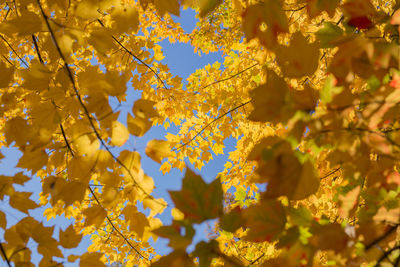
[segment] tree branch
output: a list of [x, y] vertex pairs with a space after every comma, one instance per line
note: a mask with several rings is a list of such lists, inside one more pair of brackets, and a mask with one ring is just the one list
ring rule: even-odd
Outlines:
[[74, 157], [74, 153], [69, 143], [67, 138], [63, 127], [61, 123], [59, 124], [62, 134], [62, 135], [66, 144], [68, 149], [73, 157]]
[[263, 257], [264, 257], [265, 253], [262, 253], [259, 257], [252, 261], [249, 265], [250, 266], [257, 262]]
[[202, 90], [218, 83], [226, 81], [231, 79], [239, 75], [256, 66], [260, 64], [258, 63], [257, 63], [253, 65], [248, 67], [245, 69], [229, 77], [219, 80], [213, 82], [201, 88], [201, 90]]
[[[128, 49], [116, 38], [112, 35], [111, 36], [116, 43], [122, 48], [130, 55], [139, 62], [150, 70], [162, 84], [164, 89], [168, 90], [168, 89], [165, 83], [161, 78], [157, 72], [151, 67], [149, 65], [139, 58]], [[104, 25], [101, 21], [100, 19], [96, 20], [99, 22], [102, 27], [104, 27]]]
[[379, 237], [378, 238], [374, 240], [369, 244], [365, 247], [365, 250], [369, 250], [370, 249], [374, 246], [376, 245], [387, 237], [396, 230], [399, 225], [398, 223], [396, 226], [391, 226], [389, 230]]
[[9, 267], [11, 267], [11, 265], [10, 261], [7, 256], [5, 252], [4, 248], [1, 242], [0, 243], [0, 248], [1, 252], [7, 263]]
[[336, 167], [338, 168], [334, 168], [334, 169], [330, 171], [326, 174], [324, 176], [320, 177], [320, 180], [322, 180], [326, 178], [340, 170], [340, 167]]
[[37, 42], [36, 38], [34, 34], [32, 34], [32, 37], [31, 35], [34, 45], [34, 46], [36, 50], [36, 52], [38, 56], [40, 63], [44, 64], [44, 62], [40, 53], [40, 52]]
[[19, 55], [14, 49], [8, 41], [1, 35], [0, 36], [0, 37], [9, 47], [22, 63], [28, 68], [29, 66], [26, 61], [19, 56]]
[[176, 148], [175, 148], [171, 151], [176, 151], [187, 145], [197, 138], [198, 136], [202, 134], [202, 132], [214, 123], [228, 114], [246, 105], [252, 101], [250, 99], [249, 101], [242, 103], [239, 105], [229, 110], [216, 118], [203, 127], [195, 136], [185, 143]]
[[[150, 262], [149, 258], [146, 257], [135, 247], [133, 245], [117, 228], [107, 214], [106, 217], [107, 220], [115, 231], [117, 232], [131, 248], [144, 259], [145, 259]], [[105, 210], [105, 208], [104, 208], [95, 194], [94, 190], [89, 186], [88, 187], [95, 200], [101, 208]]]
[[[400, 246], [396, 246], [392, 248], [387, 251], [385, 251], [383, 255], [379, 258], [375, 266], [375, 267], [379, 267], [381, 262], [389, 256], [392, 252], [396, 250], [400, 250]], [[397, 267], [397, 265], [394, 265], [394, 267]], [[397, 263], [397, 260], [396, 261]]]

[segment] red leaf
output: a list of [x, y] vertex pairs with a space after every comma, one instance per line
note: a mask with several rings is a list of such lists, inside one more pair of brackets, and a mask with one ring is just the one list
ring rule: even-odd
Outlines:
[[366, 16], [361, 16], [359, 17], [354, 17], [349, 20], [348, 24], [355, 27], [359, 29], [367, 29], [372, 27], [373, 25], [372, 21]]

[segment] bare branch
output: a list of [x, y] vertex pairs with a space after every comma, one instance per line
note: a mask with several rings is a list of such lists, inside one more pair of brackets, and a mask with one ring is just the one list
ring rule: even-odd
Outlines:
[[10, 261], [7, 256], [3, 246], [1, 242], [0, 244], [0, 248], [1, 252], [7, 263], [9, 267], [11, 267], [11, 265]]
[[31, 35], [33, 36], [31, 36], [36, 50], [37, 56], [38, 54], [38, 58], [40, 62], [40, 63], [44, 64], [44, 62], [40, 53], [40, 52], [36, 38], [34, 34]]

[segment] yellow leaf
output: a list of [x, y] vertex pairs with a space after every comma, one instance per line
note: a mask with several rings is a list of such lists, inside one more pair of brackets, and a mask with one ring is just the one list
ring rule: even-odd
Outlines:
[[84, 184], [79, 181], [72, 181], [63, 186], [60, 193], [58, 194], [58, 198], [64, 201], [65, 205], [69, 206], [70, 205], [74, 203], [76, 201], [81, 202], [84, 198], [86, 191], [87, 188], [85, 184]]
[[250, 120], [262, 122], [270, 122], [274, 123], [279, 122], [284, 120], [281, 120], [291, 114], [289, 114], [283, 110], [285, 106], [288, 89], [286, 82], [273, 71], [269, 71], [267, 74], [267, 83], [260, 86], [250, 92], [254, 109], [251, 113], [248, 118]]
[[33, 133], [32, 127], [27, 122], [27, 121], [20, 117], [17, 117], [7, 121], [5, 125], [5, 135], [7, 142], [8, 145], [12, 145], [11, 144], [14, 140], [16, 144], [19, 147], [25, 146], [27, 142], [31, 140]]
[[87, 19], [96, 19], [100, 17], [101, 16], [101, 12], [99, 12], [99, 1], [93, 0], [84, 0], [86, 1], [82, 1], [77, 5], [76, 6], [75, 11], [75, 15], [82, 18]]
[[4, 214], [1, 210], [0, 212], [0, 227], [4, 229], [2, 230], [5, 230], [7, 225], [7, 222], [5, 212]]
[[102, 253], [96, 252], [87, 252], [81, 256], [80, 259], [80, 267], [106, 267], [106, 265], [101, 261]]
[[160, 61], [164, 59], [166, 57], [163, 54], [160, 46], [157, 45], [153, 48], [154, 52], [154, 56], [155, 60]]
[[167, 206], [167, 202], [163, 199], [162, 198], [156, 199], [147, 198], [143, 200], [143, 205], [144, 209], [149, 208], [150, 210], [150, 215], [148, 216], [152, 217], [156, 215], [157, 214], [161, 214]]
[[320, 182], [319, 178], [317, 175], [313, 165], [308, 159], [305, 163], [303, 163], [300, 176], [294, 184], [291, 185], [295, 188], [295, 189], [293, 193], [289, 198], [295, 200], [300, 200], [305, 198], [317, 192]]
[[173, 155], [171, 151], [171, 146], [170, 142], [163, 140], [157, 140], [155, 139], [148, 142], [146, 148], [145, 152], [147, 156], [148, 156], [155, 161], [159, 163], [161, 163], [162, 159], [170, 156]]
[[50, 227], [47, 227], [42, 224], [44, 223], [38, 223], [35, 228], [32, 232], [32, 237], [34, 240], [36, 242], [41, 245], [45, 246], [57, 244], [57, 241], [52, 237], [54, 230], [54, 226]]
[[31, 35], [42, 30], [43, 26], [42, 24], [43, 22], [42, 18], [36, 14], [26, 10], [28, 9], [21, 8], [21, 14], [13, 19], [8, 21], [3, 21], [0, 27], [0, 31], [6, 34], [11, 36], [16, 33], [21, 36]]
[[85, 226], [88, 226], [93, 224], [98, 228], [101, 226], [105, 219], [107, 215], [107, 212], [102, 207], [98, 205], [94, 205], [94, 206], [88, 208], [83, 211], [83, 215], [84, 214], [86, 218], [85, 222]]
[[135, 101], [134, 105], [132, 109], [134, 115], [137, 117], [145, 119], [156, 117], [158, 117], [159, 116], [157, 112], [154, 108], [155, 102], [150, 100], [142, 99], [138, 99], [140, 100]]
[[[140, 154], [136, 151], [131, 151], [125, 150], [120, 153], [120, 154], [118, 158], [119, 159], [121, 163], [123, 163], [126, 168], [130, 170], [133, 175], [134, 175], [140, 172], [141, 168], [141, 163], [140, 165], [141, 158]], [[125, 178], [129, 177], [129, 173], [124, 169], [123, 168], [123, 172], [126, 177]], [[133, 178], [129, 178], [127, 179], [131, 179]]]
[[79, 244], [82, 238], [82, 234], [79, 234], [75, 231], [73, 226], [71, 225], [64, 231], [63, 232], [60, 228], [59, 237], [60, 243], [63, 247], [68, 249], [77, 247]]
[[15, 208], [24, 213], [28, 214], [28, 210], [30, 209], [34, 209], [40, 207], [35, 202], [30, 199], [30, 196], [33, 194], [29, 192], [14, 192], [10, 197], [9, 203], [11, 207]]
[[68, 262], [74, 262], [81, 257], [78, 255], [69, 255], [67, 259], [68, 259]]
[[115, 172], [110, 172], [106, 171], [108, 172], [103, 172], [101, 176], [97, 178], [98, 181], [107, 186], [112, 187], [117, 187], [121, 181], [121, 177], [114, 173]]
[[171, 213], [171, 214], [174, 219], [175, 220], [179, 221], [184, 219], [184, 215], [180, 210], [176, 208], [172, 208]]
[[128, 140], [129, 136], [129, 132], [125, 125], [118, 121], [114, 121], [112, 124], [112, 131], [111, 144], [117, 146], [121, 146]]
[[353, 208], [356, 206], [361, 189], [359, 185], [344, 195], [339, 195], [340, 204], [339, 215], [344, 219], [349, 217], [349, 213], [353, 210], [353, 212], [354, 212]]
[[200, 16], [203, 17], [207, 15], [219, 6], [222, 2], [222, 0], [201, 0], [197, 2], [200, 9]]
[[154, 4], [158, 13], [161, 15], [159, 16], [164, 16], [166, 12], [168, 12], [175, 15], [175, 16], [179, 16], [180, 12], [179, 8], [180, 8], [178, 0], [154, 0]]
[[18, 71], [21, 76], [24, 80], [22, 86], [28, 89], [38, 91], [43, 91], [48, 89], [50, 81], [52, 76], [52, 72], [46, 68], [43, 64], [36, 60], [32, 60], [28, 69], [23, 69]]
[[151, 126], [151, 122], [146, 119], [138, 117], [133, 117], [128, 113], [127, 117], [127, 121], [128, 129], [131, 135], [138, 136], [138, 137], [142, 136], [149, 130]]
[[161, 165], [160, 170], [160, 172], [161, 170], [163, 174], [171, 172], [170, 171], [172, 166], [171, 163], [167, 162], [165, 162]]
[[8, 86], [13, 80], [14, 72], [14, 68], [12, 67], [7, 67], [5, 63], [4, 62], [0, 62], [0, 73], [2, 73], [2, 75], [0, 77], [0, 88], [3, 88]]
[[115, 42], [112, 38], [112, 31], [111, 33], [108, 29], [102, 28], [98, 28], [94, 30], [93, 30], [90, 35], [88, 39], [88, 43], [93, 46], [95, 50], [99, 53], [104, 55], [113, 50], [117, 47]]
[[284, 74], [290, 77], [296, 78], [300, 78], [304, 76], [311, 76], [316, 70], [318, 66], [319, 60], [319, 47], [318, 43], [309, 44], [306, 39], [301, 32], [296, 32], [293, 36], [289, 46], [277, 46], [276, 52], [277, 60]]
[[73, 144], [76, 151], [79, 155], [85, 155], [85, 154], [90, 157], [91, 156], [95, 154], [100, 147], [100, 141], [96, 138], [97, 139], [92, 139], [87, 135], [82, 135], [80, 136], [74, 140]]
[[122, 213], [124, 214], [125, 218], [129, 223], [130, 227], [131, 230], [135, 231], [140, 238], [144, 237], [143, 236], [145, 226], [149, 226], [149, 223], [145, 215], [139, 212], [138, 212], [136, 207], [132, 205], [127, 205], [124, 209]]
[[46, 164], [47, 164], [48, 158], [48, 157], [45, 151], [41, 150], [37, 149], [39, 150], [31, 151], [25, 151], [25, 152], [18, 162], [17, 167], [24, 168], [28, 170], [31, 170], [32, 174], [34, 174]]
[[113, 10], [110, 15], [111, 15], [111, 17], [115, 22], [114, 26], [112, 27], [119, 33], [130, 32], [137, 32], [138, 27], [139, 23], [139, 18], [137, 10], [132, 6], [128, 5], [124, 5], [118, 4]]

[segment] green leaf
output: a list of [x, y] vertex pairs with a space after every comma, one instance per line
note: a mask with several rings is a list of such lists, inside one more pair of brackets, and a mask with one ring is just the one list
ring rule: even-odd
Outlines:
[[240, 202], [244, 202], [245, 199], [247, 194], [246, 195], [246, 191], [242, 188], [240, 188], [236, 190], [235, 195], [235, 200]]
[[288, 207], [287, 210], [289, 217], [292, 223], [296, 225], [302, 226], [306, 226], [310, 224], [313, 218], [310, 212], [306, 207], [301, 206], [296, 208], [294, 207]]
[[332, 75], [329, 75], [325, 82], [325, 84], [320, 93], [321, 102], [326, 103], [328, 103], [332, 101], [333, 97], [335, 94], [339, 94], [343, 89], [343, 87], [335, 87], [336, 82], [336, 78]]
[[321, 48], [329, 48], [334, 47], [333, 41], [337, 39], [341, 36], [342, 36], [344, 31], [338, 26], [337, 25], [330, 22], [324, 22], [324, 27], [319, 30], [316, 32], [316, 36], [320, 43]]
[[200, 223], [206, 220], [219, 217], [223, 211], [222, 201], [223, 197], [222, 187], [219, 178], [215, 180], [210, 184], [206, 184], [201, 177], [202, 176], [197, 175], [189, 169], [187, 169], [185, 176], [182, 182], [182, 191], [170, 191], [171, 197], [176, 206], [184, 215], [186, 219], [193, 223]]

